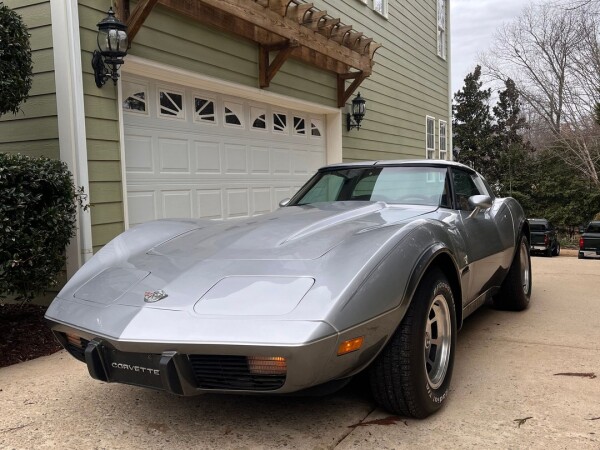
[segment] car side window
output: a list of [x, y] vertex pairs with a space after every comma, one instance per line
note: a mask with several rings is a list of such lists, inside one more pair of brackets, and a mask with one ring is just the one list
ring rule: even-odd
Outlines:
[[459, 169], [452, 169], [453, 177], [453, 181], [455, 196], [455, 202], [458, 209], [465, 211], [470, 211], [473, 209], [469, 207], [468, 200], [471, 196], [484, 194], [487, 195], [487, 193], [481, 191], [477, 186], [474, 179], [474, 175]]

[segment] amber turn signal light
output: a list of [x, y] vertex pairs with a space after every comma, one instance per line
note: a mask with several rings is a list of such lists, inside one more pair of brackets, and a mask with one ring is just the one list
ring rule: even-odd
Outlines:
[[352, 352], [356, 351], [360, 349], [362, 345], [364, 340], [364, 335], [353, 339], [344, 341], [339, 345], [337, 355], [340, 356]]

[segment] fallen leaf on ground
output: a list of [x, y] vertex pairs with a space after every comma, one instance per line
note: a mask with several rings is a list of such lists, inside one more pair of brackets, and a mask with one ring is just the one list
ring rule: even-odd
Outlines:
[[520, 419], [516, 419], [513, 421], [517, 422], [517, 423], [519, 429], [521, 425], [525, 424], [525, 423], [528, 419], [532, 419], [533, 417], [531, 416]]

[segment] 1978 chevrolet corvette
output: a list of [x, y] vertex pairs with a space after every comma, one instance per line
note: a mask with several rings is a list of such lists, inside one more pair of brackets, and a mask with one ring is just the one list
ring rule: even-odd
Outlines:
[[485, 180], [470, 168], [456, 163], [432, 160], [340, 164], [321, 168], [289, 202], [283, 201], [279, 210], [262, 216], [232, 221], [159, 220], [134, 227], [110, 242], [77, 272], [49, 307], [46, 316], [59, 341], [76, 358], [85, 362], [93, 378], [166, 390], [182, 396], [207, 392], [285, 394], [301, 391], [332, 391], [363, 370], [368, 370], [375, 401], [392, 413], [422, 418], [436, 411], [447, 398], [455, 354], [456, 334], [464, 319], [489, 298], [500, 309], [523, 310], [529, 305], [532, 279], [529, 252], [529, 227], [521, 207], [513, 198], [495, 198]]

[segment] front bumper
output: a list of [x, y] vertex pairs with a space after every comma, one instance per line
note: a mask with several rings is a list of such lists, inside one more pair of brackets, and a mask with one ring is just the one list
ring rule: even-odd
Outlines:
[[[342, 332], [323, 321], [270, 320], [247, 317], [240, 319], [193, 316], [189, 312], [132, 308], [118, 305], [94, 309], [90, 305], [58, 298], [47, 311], [46, 318], [58, 339], [69, 353], [86, 364], [92, 377], [103, 381], [130, 384], [168, 391], [178, 395], [194, 395], [207, 392], [281, 394], [292, 393], [351, 376], [366, 367], [376, 356], [383, 347], [401, 319], [402, 310], [398, 308]], [[258, 374], [249, 372], [249, 360], [258, 358], [285, 359], [285, 374]], [[364, 343], [360, 350], [340, 356], [336, 354], [340, 343], [364, 335]]]
[[[349, 354], [345, 358], [336, 356], [339, 335], [335, 334], [303, 345], [224, 344], [214, 343], [183, 344], [126, 342], [103, 337], [51, 321], [51, 326], [58, 340], [71, 355], [85, 363], [91, 376], [101, 381], [123, 383], [167, 391], [177, 395], [195, 395], [207, 392], [238, 393], [291, 393], [324, 383], [352, 370], [357, 360]], [[266, 361], [283, 361], [284, 370], [276, 373], [255, 373], [251, 368], [253, 360]]]

